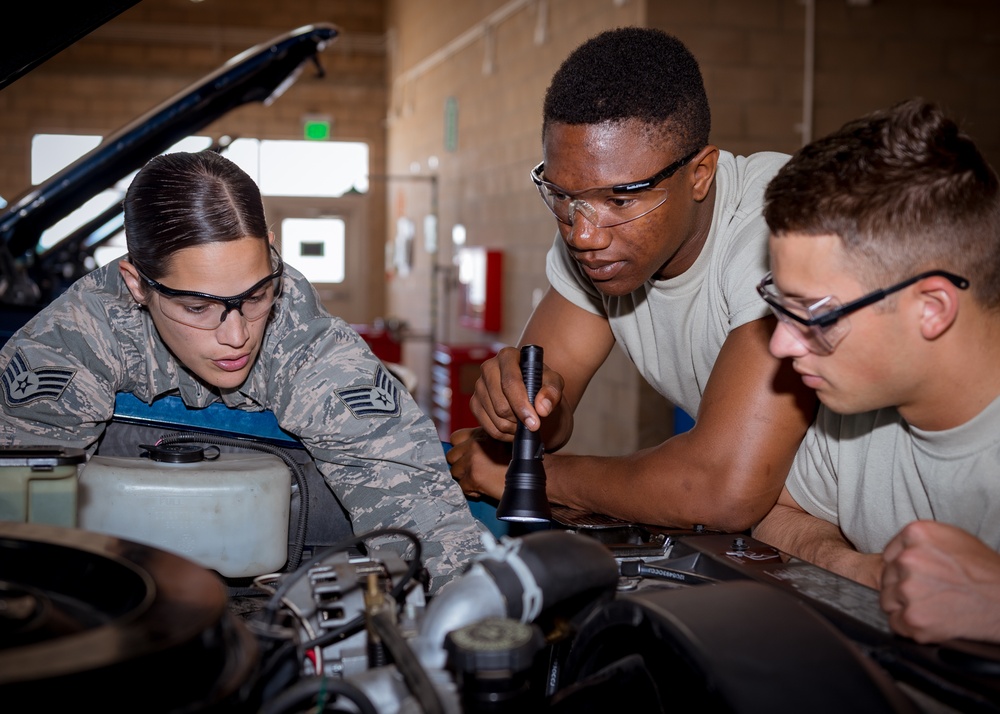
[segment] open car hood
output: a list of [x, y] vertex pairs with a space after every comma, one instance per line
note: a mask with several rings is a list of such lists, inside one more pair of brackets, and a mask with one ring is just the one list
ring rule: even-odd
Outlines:
[[[93, 197], [110, 188], [153, 158], [237, 107], [254, 101], [269, 105], [294, 82], [309, 63], [322, 75], [318, 56], [340, 32], [333, 24], [320, 23], [301, 27], [244, 51], [210, 74], [107, 137], [100, 145], [15, 201], [0, 216], [0, 305], [5, 313], [34, 313], [57, 296], [59, 287], [87, 272], [86, 257], [121, 228], [122, 220], [120, 204], [44, 251], [38, 246], [42, 233]], [[0, 344], [10, 334], [0, 336]]]
[[8, 21], [8, 30], [4, 39], [4, 50], [0, 57], [0, 89], [13, 82], [59, 52], [136, 4], [140, 0], [87, 0], [83, 2], [62, 3], [55, 13], [51, 4], [43, 3], [19, 3], [13, 24]]

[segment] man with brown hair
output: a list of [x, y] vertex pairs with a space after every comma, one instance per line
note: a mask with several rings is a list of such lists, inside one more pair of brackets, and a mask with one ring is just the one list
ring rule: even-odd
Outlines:
[[772, 354], [790, 361], [823, 404], [802, 445], [777, 505], [754, 531], [755, 538], [881, 591], [881, 602], [895, 631], [925, 642], [958, 637], [1000, 641], [1000, 359], [1000, 182], [973, 142], [939, 108], [921, 100], [912, 100], [852, 122], [797, 152], [768, 185], [764, 214], [770, 229], [771, 272], [758, 288], [780, 321], [770, 341]]

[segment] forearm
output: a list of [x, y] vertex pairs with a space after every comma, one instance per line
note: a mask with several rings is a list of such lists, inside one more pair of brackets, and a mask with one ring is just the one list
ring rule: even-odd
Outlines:
[[547, 479], [547, 491], [550, 501], [583, 511], [601, 513], [632, 522], [679, 527], [692, 527], [696, 524], [719, 530], [733, 532], [745, 530], [766, 514], [775, 501], [780, 490], [781, 477], [766, 479], [746, 478], [746, 474], [719, 463], [671, 462], [670, 469], [647, 451], [620, 457], [606, 457], [547, 454], [543, 461]]
[[[744, 531], [765, 516], [776, 501], [802, 437], [814, 413], [815, 395], [808, 392], [785, 366], [767, 353], [768, 321], [755, 321], [734, 330], [726, 340], [705, 390], [694, 427], [653, 447], [621, 457], [576, 456], [560, 453], [547, 453], [544, 462], [549, 500], [577, 509], [648, 524], [687, 527], [697, 524], [725, 531]], [[460, 459], [457, 455], [451, 460], [455, 477], [461, 479], [464, 492], [494, 496], [502, 490], [502, 475], [498, 459]], [[562, 403], [570, 412], [590, 380], [590, 372], [569, 377]], [[557, 365], [562, 373], [570, 369], [575, 361], [567, 359]], [[551, 441], [543, 436], [548, 452], [560, 441]]]
[[653, 447], [622, 457], [599, 457], [552, 455], [546, 464], [550, 500], [578, 509], [651, 524], [687, 527], [698, 524], [718, 530], [741, 531], [753, 526], [768, 513], [777, 500], [801, 440], [814, 414], [815, 395], [807, 391], [786, 364], [775, 360], [766, 352], [771, 321], [757, 320], [730, 332], [713, 369], [692, 428]]
[[779, 549], [784, 552], [873, 588], [878, 589], [882, 567], [880, 554], [860, 554], [845, 538], [837, 525], [816, 517], [800, 509], [778, 503], [753, 530], [754, 537]]

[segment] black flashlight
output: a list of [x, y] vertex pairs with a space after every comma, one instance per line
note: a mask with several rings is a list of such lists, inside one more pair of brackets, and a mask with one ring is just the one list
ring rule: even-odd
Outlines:
[[[524, 522], [546, 522], [551, 520], [551, 512], [546, 493], [546, 478], [542, 460], [544, 446], [538, 433], [530, 431], [519, 421], [513, 442], [512, 459], [506, 473], [504, 492], [497, 508], [497, 517], [502, 520]], [[520, 349], [520, 367], [529, 400], [533, 404], [541, 384], [543, 368], [543, 348], [536, 345], [526, 345]]]

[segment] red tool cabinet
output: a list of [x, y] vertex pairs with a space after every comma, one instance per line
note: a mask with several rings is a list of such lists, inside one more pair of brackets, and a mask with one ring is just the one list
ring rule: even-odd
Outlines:
[[480, 371], [481, 363], [496, 355], [498, 350], [496, 346], [480, 344], [451, 344], [437, 343], [434, 348], [432, 371], [432, 418], [438, 430], [439, 438], [443, 441], [450, 441], [451, 434], [458, 429], [477, 426], [478, 423], [469, 406]]

